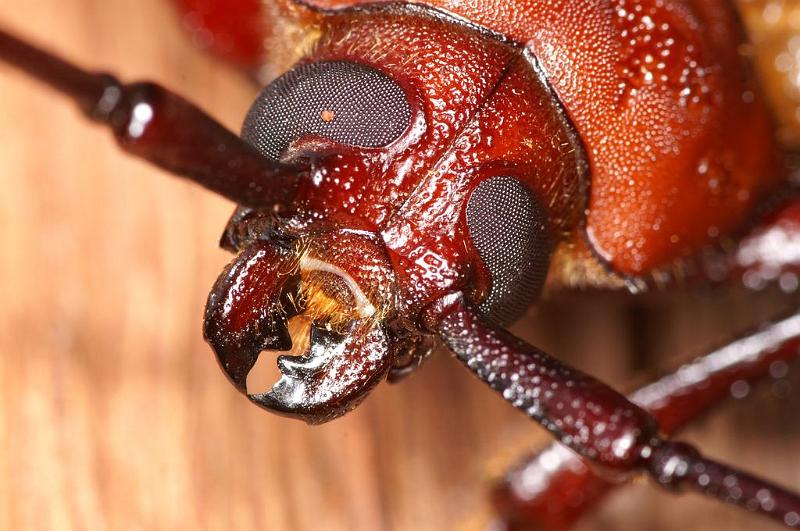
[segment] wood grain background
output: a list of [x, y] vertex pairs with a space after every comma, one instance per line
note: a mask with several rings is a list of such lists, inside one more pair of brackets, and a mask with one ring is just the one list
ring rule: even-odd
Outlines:
[[[382, 385], [359, 410], [329, 425], [310, 427], [260, 411], [235, 392], [222, 375], [201, 336], [201, 317], [207, 291], [229, 257], [215, 245], [233, 205], [119, 154], [107, 133], [87, 123], [60, 97], [0, 65], [0, 481], [0, 529], [29, 530], [141, 529], [334, 530], [478, 530], [489, 521], [483, 487], [520, 453], [548, 439], [542, 431], [497, 398], [443, 352], [402, 385]], [[236, 73], [194, 48], [166, 0], [0, 0], [0, 24], [94, 68], [113, 71], [126, 79], [154, 79], [193, 99], [236, 130], [256, 90]], [[555, 300], [535, 310], [515, 331], [624, 390], [702, 349], [792, 303], [777, 294], [706, 293], [678, 295], [633, 306], [615, 297]], [[753, 399], [731, 404], [684, 435], [713, 455], [742, 465], [789, 486], [800, 489], [800, 378], [795, 375], [756, 389]], [[645, 482], [620, 491], [603, 510], [585, 520], [581, 529], [769, 529], [772, 524], [693, 496], [680, 498], [659, 492]]]

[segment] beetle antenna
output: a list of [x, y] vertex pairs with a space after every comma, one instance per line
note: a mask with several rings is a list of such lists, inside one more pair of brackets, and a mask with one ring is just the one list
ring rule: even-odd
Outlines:
[[268, 160], [255, 149], [197, 107], [176, 94], [150, 82], [122, 84], [110, 75], [86, 71], [52, 54], [25, 42], [0, 29], [0, 59], [73, 99], [90, 119], [110, 126], [120, 146], [126, 151], [177, 175], [188, 178], [238, 203], [255, 208], [267, 207], [290, 201], [301, 177], [298, 168]]
[[555, 435], [557, 440], [594, 464], [619, 475], [646, 472], [661, 486], [670, 490], [688, 489], [764, 515], [793, 528], [800, 526], [800, 495], [764, 480], [705, 457], [691, 445], [662, 438], [656, 418], [606, 385], [526, 343], [488, 321], [478, 308], [457, 293], [431, 307], [427, 320], [453, 352], [468, 368], [510, 402]]

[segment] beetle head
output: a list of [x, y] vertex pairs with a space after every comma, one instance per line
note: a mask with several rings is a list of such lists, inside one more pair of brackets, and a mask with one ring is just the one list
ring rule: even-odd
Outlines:
[[[559, 216], [559, 225], [568, 224], [577, 210], [561, 191], [578, 183], [560, 146], [570, 145], [547, 91], [523, 57], [500, 41], [448, 20], [392, 10], [328, 18], [312, 53], [261, 91], [245, 119], [241, 136], [271, 162], [299, 169], [297, 184], [288, 203], [255, 204], [256, 210], [238, 209], [225, 234], [222, 246], [239, 253], [215, 285], [208, 302], [205, 333], [227, 375], [237, 388], [263, 407], [312, 422], [324, 422], [353, 408], [387, 373], [393, 378], [405, 363], [412, 367], [429, 352], [436, 329], [425, 311], [445, 297], [461, 291], [495, 322], [506, 322], [518, 317], [542, 287], [549, 262], [551, 233], [562, 228], [548, 224], [553, 211], [571, 213]], [[264, 394], [248, 388], [247, 377], [264, 351], [279, 351], [280, 379]]]
[[[251, 209], [238, 210], [225, 234], [222, 245], [238, 254], [218, 279], [208, 299], [204, 332], [228, 377], [239, 390], [264, 407], [313, 422], [322, 422], [350, 410], [391, 368], [397, 369], [401, 352], [419, 360], [429, 351], [435, 324], [426, 309], [462, 293], [496, 321], [512, 320], [537, 293], [545, 277], [549, 255], [548, 220], [558, 222], [551, 229], [563, 231], [581, 211], [571, 199], [580, 188], [573, 154], [580, 152], [547, 88], [523, 54], [495, 37], [436, 11], [377, 6], [373, 9], [323, 16], [312, 52], [262, 91], [246, 117], [241, 140], [188, 101], [152, 83], [123, 84], [108, 76], [88, 73], [0, 31], [0, 57], [72, 97], [90, 117], [110, 126], [122, 148], [171, 172], [193, 180]], [[281, 379], [263, 394], [249, 389], [247, 378], [263, 351], [285, 352], [278, 360]]]

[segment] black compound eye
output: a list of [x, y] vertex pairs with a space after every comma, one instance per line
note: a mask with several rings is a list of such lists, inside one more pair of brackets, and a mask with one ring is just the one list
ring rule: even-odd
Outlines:
[[466, 219], [470, 237], [481, 259], [491, 274], [491, 288], [487, 297], [479, 307], [489, 318], [501, 323], [508, 323], [519, 317], [539, 294], [544, 283], [549, 264], [550, 244], [547, 227], [546, 213], [527, 186], [514, 177], [499, 176], [484, 180], [472, 193], [466, 207]]
[[243, 126], [242, 137], [269, 158], [277, 160], [292, 141], [304, 135], [315, 134], [339, 143], [370, 148], [386, 146], [398, 138], [409, 126], [411, 119], [411, 109], [405, 92], [395, 81], [380, 71], [362, 64], [344, 61], [330, 61], [305, 64], [295, 67], [262, 90], [248, 113]]

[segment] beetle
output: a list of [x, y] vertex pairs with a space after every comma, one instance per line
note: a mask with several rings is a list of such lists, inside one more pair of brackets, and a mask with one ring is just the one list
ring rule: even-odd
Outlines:
[[[373, 303], [376, 297], [380, 299], [382, 295], [378, 291], [371, 293], [359, 293], [360, 285], [368, 283], [367, 279], [355, 282], [355, 288], [341, 272], [345, 267], [345, 263], [332, 264], [321, 259], [318, 253], [334, 247], [327, 241], [323, 232], [322, 238], [323, 244], [318, 244], [319, 248], [305, 248], [306, 244], [314, 246], [307, 242], [303, 242], [302, 252], [296, 252], [301, 257], [296, 256], [286, 260], [287, 269], [281, 273], [294, 271], [288, 264], [296, 261], [300, 271], [298, 282], [302, 288], [292, 299], [281, 303], [284, 312], [286, 307], [300, 306], [306, 309], [311, 308], [319, 313], [312, 319], [311, 327], [316, 327], [315, 322], [326, 321], [331, 315], [330, 303], [333, 299], [336, 317], [340, 317], [340, 303], [335, 299], [343, 293], [352, 298], [350, 311], [357, 312], [348, 316], [352, 319], [353, 315], [370, 320], [373, 315], [386, 316], [385, 312], [389, 311]], [[210, 318], [207, 325], [207, 335], [221, 357], [223, 366], [228, 368], [228, 374], [240, 389], [245, 387], [244, 375], [237, 372], [239, 367], [230, 365], [232, 357], [240, 354], [242, 339], [252, 341], [247, 330], [238, 336], [229, 330], [220, 333], [217, 327], [221, 324], [226, 324], [224, 320], [215, 315], [220, 305], [219, 301], [227, 298], [220, 295], [231, 289], [230, 280], [239, 270], [235, 265], [228, 271], [227, 276], [222, 276], [217, 286], [216, 293], [209, 301], [209, 314]], [[270, 232], [269, 240], [286, 244], [294, 240], [301, 239], [291, 232], [298, 229], [291, 227], [285, 227], [279, 230], [257, 213], [243, 212], [235, 216], [230, 228], [226, 233], [225, 243], [231, 248], [246, 243], [252, 246], [248, 248], [256, 254], [251, 256], [245, 253], [239, 256], [245, 259], [251, 259], [261, 253], [282, 252], [259, 247], [264, 245], [256, 232], [261, 230], [278, 231], [274, 233]], [[361, 399], [360, 392], [363, 388], [358, 388], [355, 396], [349, 394], [347, 388], [334, 408], [329, 408], [330, 404], [321, 405], [314, 401], [315, 396], [310, 399], [304, 399], [299, 405], [287, 404], [286, 400], [275, 400], [275, 396], [254, 396], [255, 401], [260, 401], [269, 407], [278, 408], [286, 412], [297, 414], [315, 421], [322, 420], [327, 420], [328, 416], [338, 414], [350, 408], [356, 400]], [[378, 272], [378, 276], [370, 278], [391, 277], [391, 272], [386, 267], [382, 267], [381, 260], [376, 251], [370, 248], [371, 244], [360, 240], [365, 237], [364, 229], [356, 229], [353, 233], [337, 234], [335, 239], [342, 241], [351, 238], [353, 247], [361, 247], [364, 259], [372, 261], [371, 266], [372, 273]], [[307, 145], [295, 145], [291, 148], [298, 157], [302, 158], [323, 153], [327, 156], [342, 157], [343, 155], [337, 153], [336, 146], [332, 146], [323, 139], [312, 139]], [[516, 198], [525, 197], [526, 191], [513, 188], [519, 180], [511, 179], [503, 173], [509, 172], [514, 173], [515, 169], [506, 167], [488, 169], [489, 173], [499, 171], [493, 175], [497, 180], [490, 180], [486, 183], [494, 183], [493, 186], [499, 186], [501, 191], [507, 192], [511, 191], [517, 194]], [[348, 336], [335, 328], [341, 323], [331, 322], [323, 329], [313, 328], [319, 339], [319, 344], [328, 345], [328, 349], [334, 348], [338, 337]], [[568, 131], [560, 133], [564, 140], [555, 147], [567, 146], [567, 153], [573, 156], [581, 151], [581, 147], [574, 138], [570, 138]], [[283, 358], [283, 369], [296, 375], [308, 368], [304, 366], [309, 360], [294, 360]], [[528, 256], [527, 261], [532, 270], [528, 272], [532, 277], [540, 277], [544, 274], [535, 268], [543, 266]], [[476, 287], [476, 292], [470, 295], [478, 301], [486, 294], [480, 295], [480, 289], [488, 292], [490, 302], [492, 295], [486, 278], [483, 278], [484, 288]], [[250, 134], [254, 143], [262, 136], [272, 140], [275, 136], [274, 132], [266, 135], [256, 126]], [[481, 190], [490, 197], [497, 191], [493, 188], [483, 189], [475, 188], [472, 194], [476, 197], [483, 197]], [[323, 109], [319, 117], [323, 122], [327, 122], [324, 112], [330, 112], [334, 116], [328, 116], [333, 122], [337, 120], [336, 114], [341, 114], [341, 111]], [[573, 178], [571, 182], [568, 177], [565, 187], [574, 190], [580, 190], [580, 179]], [[330, 70], [321, 72], [313, 71], [316, 75], [345, 75], [340, 72]], [[490, 315], [497, 310], [488, 309], [490, 316], [498, 320], [510, 319], [508, 315]], [[328, 280], [324, 282], [314, 281], [314, 276], [327, 275]], [[581, 163], [572, 161], [578, 171], [589, 171], [585, 168], [581, 169]], [[369, 12], [371, 21], [381, 18], [375, 12]], [[471, 269], [480, 270], [482, 263], [471, 264]], [[261, 271], [253, 270], [257, 273], [270, 275], [275, 273], [268, 270]], [[267, 90], [263, 98], [267, 99], [276, 97]], [[525, 289], [535, 293], [537, 287], [525, 285]], [[285, 274], [287, 281], [293, 281], [294, 274]], [[331, 281], [330, 275], [339, 276], [339, 280], [335, 283]], [[337, 66], [332, 61], [325, 66], [332, 69]], [[495, 37], [484, 35], [486, 42], [490, 42]], [[389, 370], [386, 366], [377, 367], [379, 372]], [[548, 216], [539, 215], [540, 225], [546, 225], [541, 220]], [[472, 279], [478, 286], [481, 282], [479, 277]], [[392, 334], [403, 332], [403, 330], [391, 329]], [[367, 336], [355, 333], [354, 338], [362, 338]], [[300, 75], [310, 76], [309, 71], [302, 71]], [[376, 79], [384, 79], [374, 73], [370, 74]], [[334, 293], [339, 295], [332, 296], [328, 289], [335, 289]], [[526, 215], [523, 219], [535, 218], [535, 215]], [[259, 333], [263, 333], [264, 324], [260, 324]], [[426, 267], [431, 265], [428, 261], [422, 260]], [[303, 271], [311, 271], [316, 273], [308, 273], [303, 277]], [[359, 74], [367, 75], [370, 71], [359, 72]], [[297, 302], [300, 295], [305, 302]], [[386, 17], [390, 18], [397, 15], [391, 13]], [[279, 335], [280, 330], [275, 328], [274, 332]], [[580, 193], [574, 193], [570, 196], [580, 196]], [[373, 81], [378, 84], [387, 82], [383, 81]], [[408, 114], [413, 114], [413, 109], [409, 109]], [[433, 256], [434, 262], [440, 257]], [[462, 51], [466, 49], [465, 46], [458, 49]], [[283, 258], [279, 253], [275, 258]], [[354, 280], [351, 272], [349, 280]], [[424, 16], [420, 15], [420, 20], [424, 20]], [[469, 217], [469, 208], [465, 214]], [[476, 227], [477, 220], [471, 226]], [[126, 131], [131, 132], [131, 125]], [[472, 219], [481, 219], [477, 213], [477, 217]], [[549, 216], [548, 220], [552, 221], [553, 217]], [[566, 121], [563, 115], [560, 120]], [[536, 213], [535, 208], [528, 205], [532, 209]], [[559, 220], [564, 224], [568, 221]], [[531, 293], [525, 293], [529, 298]], [[259, 345], [259, 350], [265, 345]], [[271, 178], [279, 177], [274, 174]], [[244, 363], [251, 363], [248, 359]], [[343, 99], [346, 95], [340, 94]], [[258, 337], [259, 341], [265, 338]], [[473, 32], [473, 27], [468, 29]], [[235, 341], [232, 345], [231, 338]], [[414, 24], [422, 24], [420, 21]], [[277, 259], [273, 262], [281, 262]], [[278, 341], [282, 338], [278, 338], [274, 341]], [[379, 337], [374, 341], [380, 341]], [[543, 229], [539, 228], [540, 234]], [[530, 214], [530, 210], [525, 213]], [[245, 130], [247, 135], [247, 126]], [[526, 205], [525, 201], [521, 202]]]

